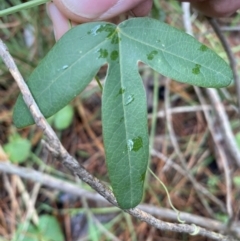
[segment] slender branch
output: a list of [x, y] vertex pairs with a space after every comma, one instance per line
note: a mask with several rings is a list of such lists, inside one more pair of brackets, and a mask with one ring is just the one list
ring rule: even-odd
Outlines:
[[[92, 201], [96, 201], [99, 203], [107, 204], [108, 202], [101, 196], [97, 193], [90, 191], [86, 190], [75, 184], [65, 180], [57, 178], [45, 173], [28, 168], [20, 167], [7, 161], [3, 162], [0, 162], [0, 171], [4, 173], [13, 174], [18, 175], [18, 176], [30, 181], [37, 182], [45, 186], [79, 197], [83, 197], [87, 199]], [[226, 224], [220, 222], [215, 220], [184, 212], [181, 212], [180, 217], [188, 223], [193, 223], [202, 227], [221, 232], [227, 230]], [[171, 219], [169, 220], [177, 221], [176, 212], [172, 210], [168, 209], [145, 204], [142, 204], [138, 206], [140, 209], [160, 218]], [[236, 222], [232, 224], [230, 231], [236, 233], [240, 238], [240, 223]], [[181, 174], [185, 175], [185, 171]]]
[[191, 182], [196, 190], [196, 194], [197, 194], [202, 204], [205, 208], [209, 215], [214, 216], [213, 213], [213, 212], [208, 203], [203, 195], [202, 190], [199, 186], [195, 178], [192, 174], [188, 169], [186, 160], [184, 156], [181, 151], [177, 141], [177, 139], [172, 123], [172, 118], [171, 114], [169, 114], [168, 110], [170, 106], [169, 88], [170, 80], [169, 80], [166, 82], [167, 84], [165, 92], [165, 102], [166, 118], [167, 128], [169, 132], [170, 137], [174, 150], [180, 161], [181, 165], [185, 171], [186, 172], [186, 176]]
[[[232, 131], [230, 127], [229, 121], [224, 108], [219, 97], [217, 90], [213, 89], [207, 89], [207, 92], [211, 100], [217, 116], [220, 121], [219, 121], [226, 145], [229, 151], [237, 164], [239, 165], [240, 159], [240, 153], [237, 147]], [[230, 170], [229, 168], [227, 156], [222, 147], [220, 141], [216, 137], [214, 131], [214, 127], [209, 114], [205, 108], [204, 112], [209, 128], [214, 140], [218, 150], [219, 157], [223, 164], [225, 176], [226, 185], [227, 193], [226, 197], [227, 209], [230, 221], [233, 215], [232, 204], [232, 183], [230, 175]], [[218, 36], [229, 58], [230, 63], [234, 73], [235, 85], [236, 83], [238, 97], [240, 98], [240, 91], [239, 86], [240, 88], [239, 82], [239, 78], [237, 72], [235, 59], [231, 50], [215, 19], [207, 18], [209, 22]], [[184, 18], [184, 22], [186, 30], [189, 34], [193, 35], [192, 28], [188, 26], [191, 25], [190, 14], [187, 14], [187, 18]], [[202, 96], [199, 88], [195, 86], [195, 90], [202, 105], [206, 104]], [[189, 8], [189, 3], [182, 3], [183, 11], [190, 13]], [[189, 22], [187, 25], [185, 22]]]
[[[239, 167], [240, 165], [240, 153], [235, 140], [231, 129], [230, 126], [229, 120], [227, 116], [218, 94], [217, 90], [213, 89], [207, 89], [207, 92], [210, 99], [215, 110], [217, 116], [219, 120], [220, 128], [221, 126], [221, 131], [223, 134], [223, 138], [224, 142], [228, 148], [228, 150], [231, 154], [235, 160]], [[221, 160], [222, 160], [225, 176], [226, 186], [227, 195], [226, 196], [226, 200], [228, 213], [230, 218], [232, 218], [233, 214], [232, 205], [232, 183], [231, 174], [228, 161], [227, 155], [224, 151], [219, 151], [219, 155]], [[221, 147], [217, 149], [222, 149]], [[220, 147], [220, 142], [219, 145]]]
[[[179, 173], [183, 176], [185, 176], [189, 177], [188, 170], [183, 169], [181, 166], [172, 160], [168, 158], [163, 154], [153, 149], [151, 152], [151, 155], [159, 158], [166, 163], [172, 167]], [[216, 204], [217, 204], [222, 211], [222, 212], [226, 212], [226, 209], [223, 202], [217, 198], [207, 189], [203, 186], [197, 182], [195, 182], [196, 187], [197, 185], [197, 190], [202, 192], [205, 196], [211, 200]]]
[[206, 17], [209, 23], [218, 37], [228, 57], [233, 74], [234, 81], [236, 88], [237, 99], [238, 105], [238, 111], [240, 115], [240, 79], [238, 74], [238, 70], [236, 58], [235, 58], [230, 46], [227, 40], [221, 30], [216, 20], [217, 19]]
[[[113, 205], [118, 207], [117, 202], [112, 192], [103, 184], [96, 178], [89, 173], [67, 152], [58, 139], [51, 127], [41, 113], [30, 92], [14, 61], [1, 39], [0, 42], [0, 55], [17, 83], [23, 96], [23, 99], [28, 107], [34, 119], [36, 124], [44, 133], [46, 135], [48, 144], [52, 153], [62, 161], [63, 165], [69, 169], [72, 173], [91, 186], [95, 190], [100, 194]], [[194, 226], [185, 224], [175, 224], [161, 221], [157, 219], [151, 215], [143, 211], [138, 208], [133, 208], [135, 209], [123, 210], [139, 220], [143, 221], [156, 228], [162, 230], [191, 234], [195, 233], [196, 229]], [[225, 236], [202, 228], [199, 228], [197, 234], [202, 236], [211, 238], [214, 240], [235, 240], [231, 237]]]
[[[232, 157], [240, 168], [240, 152], [238, 147], [237, 146], [234, 136], [230, 127], [229, 121], [223, 106], [217, 93], [216, 90], [208, 89], [207, 91], [210, 98], [216, 111], [216, 114], [219, 120], [219, 123], [221, 127], [223, 135], [224, 135], [224, 141]], [[229, 59], [230, 65], [232, 69], [236, 88], [236, 91], [238, 103], [238, 109], [240, 115], [240, 81], [237, 69], [237, 65], [236, 60], [228, 43], [226, 39], [222, 33], [215, 19], [209, 18], [207, 18], [222, 44]]]
[[23, 3], [20, 4], [6, 9], [0, 11], [0, 17], [2, 17], [6, 15], [12, 14], [20, 11], [23, 10], [33, 7], [49, 2], [51, 0], [33, 0], [31, 1], [30, 1]]

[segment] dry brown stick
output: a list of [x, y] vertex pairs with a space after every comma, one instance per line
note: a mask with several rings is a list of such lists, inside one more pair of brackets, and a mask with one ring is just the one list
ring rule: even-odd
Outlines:
[[[230, 125], [229, 121], [224, 108], [221, 102], [218, 94], [215, 89], [207, 89], [207, 92], [212, 102], [213, 106], [220, 121], [219, 122], [224, 137], [225, 143], [228, 148], [228, 150], [234, 159], [239, 166], [240, 158], [240, 152], [237, 147]], [[227, 157], [227, 156], [215, 134], [214, 127], [209, 114], [205, 108], [204, 112], [211, 134], [214, 140], [216, 146], [218, 150], [219, 157], [222, 161], [224, 168], [225, 177], [227, 193], [226, 198], [227, 210], [229, 215], [230, 221], [233, 215], [232, 206], [232, 185]], [[234, 78], [237, 90], [238, 101], [240, 97], [240, 87], [239, 78], [236, 67], [236, 62], [234, 57], [230, 48], [215, 19], [207, 18], [220, 40], [228, 56], [232, 69], [234, 73]], [[184, 19], [184, 25], [186, 30], [189, 34], [193, 35], [191, 24], [190, 13], [190, 3], [182, 3], [184, 15], [188, 15]], [[195, 86], [195, 90], [202, 105], [206, 104], [199, 88]]]
[[[225, 168], [224, 169], [225, 173], [226, 185], [227, 191], [226, 200], [228, 213], [230, 218], [232, 217], [232, 210], [231, 203], [232, 205], [231, 198], [231, 181], [229, 168], [227, 162], [227, 156], [225, 152], [224, 151], [224, 147], [223, 149], [219, 139], [216, 134], [214, 128], [214, 124], [212, 120], [210, 115], [206, 109], [204, 112], [204, 113], [208, 126], [209, 129], [215, 144], [216, 145], [218, 154]], [[206, 103], [206, 102], [201, 92], [200, 88], [196, 87], [194, 87], [199, 100], [204, 106]]]
[[[228, 148], [227, 148], [229, 152], [233, 155], [235, 160], [238, 164], [240, 167], [240, 153], [237, 146], [232, 130], [231, 131], [229, 120], [224, 109], [217, 91], [214, 89], [207, 89], [207, 92], [210, 99], [215, 110], [216, 115], [218, 118], [221, 129], [223, 134], [223, 138], [224, 142]], [[225, 177], [227, 194], [226, 196], [226, 200], [228, 213], [230, 218], [232, 218], [233, 214], [232, 205], [232, 183], [231, 174], [228, 162], [227, 154], [224, 152], [222, 150], [219, 154], [223, 164]]]
[[227, 149], [231, 155], [231, 156], [240, 168], [240, 152], [235, 140], [235, 138], [231, 128], [230, 122], [223, 105], [217, 91], [214, 89], [207, 89], [207, 93], [214, 109], [217, 117], [219, 121], [219, 125], [220, 125], [223, 136], [224, 143], [226, 144], [227, 148]]
[[172, 117], [170, 113], [169, 115], [168, 109], [170, 108], [169, 87], [170, 80], [167, 80], [166, 84], [167, 84], [166, 88], [165, 89], [165, 97], [164, 95], [165, 102], [166, 118], [167, 128], [169, 132], [170, 138], [175, 152], [177, 156], [180, 161], [182, 168], [185, 170], [186, 176], [183, 177], [185, 178], [187, 177], [191, 182], [196, 191], [196, 193], [198, 196], [202, 204], [205, 208], [209, 215], [214, 216], [214, 212], [213, 211], [210, 207], [204, 196], [203, 197], [202, 189], [200, 189], [198, 184], [194, 176], [188, 170], [187, 163], [185, 158], [181, 151], [179, 146], [177, 140], [174, 129], [173, 128], [172, 121]]
[[95, 134], [90, 125], [88, 120], [87, 119], [86, 114], [85, 114], [83, 106], [80, 100], [81, 99], [77, 99], [76, 103], [77, 105], [77, 109], [78, 113], [82, 119], [84, 128], [85, 128], [87, 133], [88, 133], [89, 136], [92, 140], [97, 148], [103, 153], [104, 153], [104, 148], [102, 144], [99, 140], [97, 136]]
[[[71, 172], [89, 185], [100, 194], [113, 205], [118, 207], [117, 202], [112, 192], [103, 184], [96, 178], [89, 173], [67, 152], [58, 139], [51, 127], [41, 113], [35, 101], [32, 96], [30, 91], [19, 71], [13, 59], [9, 53], [6, 46], [0, 38], [0, 55], [17, 83], [23, 96], [23, 99], [28, 107], [33, 117], [36, 124], [44, 133], [47, 139], [50, 151], [57, 157], [61, 160], [64, 166], [68, 168]], [[138, 219], [145, 222], [154, 227], [161, 230], [183, 233], [193, 234], [197, 234], [202, 236], [211, 238], [214, 240], [235, 240], [231, 237], [225, 236], [199, 227], [197, 231], [195, 226], [184, 224], [175, 224], [161, 221], [157, 219], [151, 215], [137, 208], [133, 208], [135, 209], [123, 210]]]
[[209, 23], [218, 37], [228, 57], [233, 74], [234, 81], [236, 88], [237, 99], [238, 105], [238, 111], [240, 115], [240, 80], [238, 72], [238, 68], [236, 59], [227, 40], [221, 30], [216, 20], [217, 19], [206, 17]]
[[[108, 203], [104, 198], [97, 193], [89, 191], [83, 189], [78, 185], [62, 179], [57, 178], [45, 173], [28, 168], [20, 167], [10, 163], [11, 162], [0, 162], [0, 172], [17, 175], [27, 180], [40, 183], [45, 186], [76, 196], [80, 197], [84, 197], [89, 200], [96, 201], [104, 204]], [[180, 217], [188, 223], [193, 223], [209, 229], [214, 230], [221, 232], [227, 229], [226, 224], [220, 222], [215, 220], [184, 212], [181, 212]], [[138, 206], [139, 208], [157, 217], [162, 218], [169, 219], [173, 221], [177, 221], [176, 213], [172, 210], [165, 208], [157, 207], [152, 205], [142, 204]], [[236, 222], [231, 225], [231, 231], [235, 233], [240, 237], [240, 224]], [[182, 169], [182, 175], [185, 175], [185, 173]], [[179, 172], [181, 172], [182, 167], [178, 167], [180, 168]]]
[[[32, 222], [36, 225], [37, 225], [39, 220], [38, 217], [37, 212], [35, 208], [35, 204], [36, 198], [33, 199], [35, 200], [32, 200], [30, 195], [27, 191], [22, 181], [19, 177], [20, 176], [16, 176], [16, 181], [18, 190], [21, 195], [22, 200], [25, 206], [27, 211], [26, 213], [25, 220], [32, 220]], [[39, 184], [36, 185], [39, 186]], [[35, 193], [35, 192], [36, 191], [32, 192]], [[35, 190], [35, 187], [34, 188]]]
[[[226, 113], [218, 95], [217, 92], [210, 89], [208, 92], [210, 98], [216, 111], [216, 115], [217, 115], [220, 121], [219, 122], [220, 125], [224, 136], [225, 143], [232, 157], [238, 165], [240, 168], [240, 152], [236, 144]], [[216, 20], [217, 19], [209, 18], [207, 17], [208, 22], [209, 22], [219, 39], [228, 57], [233, 74], [234, 82], [236, 87], [236, 91], [238, 106], [238, 111], [240, 115], [240, 79], [238, 73], [237, 65], [236, 60], [230, 47], [225, 37], [222, 33], [220, 28]]]
[[[8, 176], [4, 173], [3, 174], [3, 180], [5, 189], [8, 193], [8, 195], [11, 201], [11, 207], [12, 213], [11, 215], [13, 219], [16, 219], [16, 216], [19, 217], [21, 216], [19, 205], [17, 201], [17, 199], [13, 190], [13, 188], [11, 184], [10, 183]], [[13, 222], [9, 222], [8, 228], [11, 234], [14, 234], [15, 230], [14, 224]]]
[[32, 197], [31, 198], [25, 187], [22, 181], [19, 177], [20, 176], [16, 176], [17, 188], [18, 188], [20, 193], [21, 193], [21, 197], [25, 205], [26, 209], [26, 214], [23, 220], [21, 220], [23, 224], [21, 228], [21, 232], [18, 237], [18, 241], [23, 241], [26, 233], [29, 227], [30, 223], [29, 221], [32, 220], [35, 225], [39, 224], [38, 223], [38, 216], [35, 208], [35, 204], [38, 192], [41, 184], [37, 183], [34, 185]]
[[[188, 170], [183, 169], [180, 165], [170, 159], [160, 152], [157, 151], [153, 149], [151, 152], [151, 155], [159, 158], [172, 167], [178, 172], [182, 175], [184, 176], [188, 176]], [[225, 206], [223, 202], [217, 198], [203, 186], [200, 183], [196, 183], [198, 190], [200, 190], [205, 196], [211, 200], [216, 204], [218, 205], [222, 212], [226, 212], [226, 210]]]

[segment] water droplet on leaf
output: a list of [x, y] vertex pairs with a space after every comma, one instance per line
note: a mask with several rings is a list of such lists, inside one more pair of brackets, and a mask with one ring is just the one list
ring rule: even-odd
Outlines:
[[64, 70], [68, 68], [70, 66], [66, 65], [65, 65], [61, 68]]
[[130, 138], [127, 142], [127, 147], [129, 151], [132, 151], [134, 143], [133, 142]]
[[134, 151], [136, 152], [140, 150], [143, 146], [143, 142], [141, 137], [140, 136], [138, 137], [133, 139], [129, 139], [127, 142], [127, 149], [130, 151]]
[[134, 95], [129, 95], [127, 98], [125, 105], [126, 106], [130, 104], [134, 101]]
[[89, 31], [88, 30], [88, 34], [90, 34], [94, 36], [96, 36], [98, 32], [98, 31], [102, 25], [97, 25], [94, 27]]

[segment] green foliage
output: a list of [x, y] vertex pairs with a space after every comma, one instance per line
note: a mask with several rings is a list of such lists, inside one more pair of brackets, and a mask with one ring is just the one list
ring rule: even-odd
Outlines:
[[31, 149], [31, 143], [26, 139], [21, 138], [18, 134], [13, 134], [15, 135], [10, 136], [9, 141], [10, 142], [3, 146], [3, 148], [8, 155], [10, 160], [13, 162], [17, 163], [21, 163], [25, 161], [28, 157], [30, 153]]
[[[32, 74], [28, 82], [29, 87], [40, 109], [45, 117], [50, 117], [65, 106], [84, 89], [96, 74], [101, 66], [108, 63], [108, 71], [103, 90], [102, 112], [103, 132], [108, 170], [114, 193], [120, 206], [125, 209], [136, 206], [141, 200], [143, 186], [148, 159], [149, 146], [147, 122], [146, 99], [143, 84], [137, 69], [139, 61], [148, 65], [161, 74], [179, 81], [204, 87], [213, 87], [220, 88], [228, 85], [232, 79], [232, 73], [228, 65], [210, 49], [198, 42], [192, 37], [164, 23], [149, 18], [138, 18], [125, 21], [118, 25], [103, 22], [83, 24], [72, 29], [58, 42]], [[16, 126], [21, 128], [34, 123], [33, 119], [21, 96], [17, 100], [13, 117]]]
[[237, 133], [235, 137], [235, 139], [237, 143], [238, 148], [240, 149], [240, 133]]
[[233, 181], [234, 185], [240, 188], [240, 176], [235, 176], [233, 179]]
[[41, 215], [39, 219], [39, 223], [37, 227], [36, 227], [32, 224], [29, 225], [26, 233], [23, 234], [22, 231], [23, 225], [19, 226], [15, 236], [16, 236], [14, 240], [19, 240], [20, 235], [24, 235], [23, 239], [20, 240], [27, 241], [43, 241], [41, 240], [48, 241], [64, 241], [64, 236], [57, 220], [54, 216], [48, 215]]
[[74, 111], [72, 106], [71, 105], [67, 105], [61, 110], [57, 113], [55, 115], [53, 120], [55, 128], [58, 130], [63, 130], [68, 128], [71, 124], [73, 119]]
[[227, 223], [228, 219], [228, 216], [225, 214], [220, 213], [216, 213], [215, 216], [216, 219], [224, 223]]

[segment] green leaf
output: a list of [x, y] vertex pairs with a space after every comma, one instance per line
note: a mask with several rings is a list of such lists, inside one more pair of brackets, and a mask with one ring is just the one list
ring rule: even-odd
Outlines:
[[[142, 82], [138, 72], [138, 64], [140, 60], [165, 76], [179, 81], [204, 87], [225, 87], [232, 81], [232, 73], [228, 65], [215, 53], [185, 33], [156, 20], [145, 18], [135, 18], [123, 22], [117, 26], [106, 22], [91, 23], [83, 24], [72, 29], [64, 36], [57, 43], [33, 73], [28, 81], [28, 85], [40, 109], [46, 118], [54, 114], [66, 105], [83, 90], [96, 74], [101, 66], [108, 62], [108, 71], [103, 91], [102, 113], [103, 125], [103, 132], [107, 163], [110, 180], [115, 194], [120, 207], [127, 209], [135, 206], [141, 201], [144, 180], [148, 159], [148, 133], [147, 122], [146, 99]], [[28, 109], [20, 96], [16, 104], [13, 117], [15, 125], [20, 128], [34, 123]]]
[[236, 142], [239, 149], [240, 149], [240, 132], [236, 134], [235, 137]]
[[64, 239], [63, 233], [57, 220], [54, 216], [48, 215], [41, 215], [39, 221], [39, 230], [41, 234], [44, 238], [44, 240], [51, 241], [63, 241]]
[[54, 216], [48, 215], [41, 215], [39, 219], [39, 222], [38, 227], [33, 226], [35, 225], [30, 224], [28, 225], [28, 229], [24, 233], [23, 230], [24, 224], [20, 224], [18, 227], [16, 234], [13, 239], [14, 240], [19, 240], [20, 236], [22, 241], [27, 241], [64, 241], [64, 236], [60, 226], [57, 220]]
[[67, 105], [61, 110], [57, 113], [55, 114], [54, 119], [54, 126], [59, 130], [63, 130], [67, 128], [71, 125], [73, 119], [74, 111], [72, 106], [71, 105]]
[[[20, 223], [12, 239], [12, 241], [18, 241], [20, 238], [23, 241], [38, 241], [40, 240], [39, 233], [38, 229], [32, 224], [30, 223], [28, 224], [24, 223]], [[27, 229], [26, 231], [22, 231], [25, 230], [26, 224], [27, 225]]]
[[240, 187], [240, 176], [236, 176], [233, 178], [233, 182], [236, 187]]
[[21, 138], [19, 135], [14, 135], [10, 137], [9, 141], [10, 142], [2, 147], [9, 156], [9, 159], [13, 162], [17, 163], [21, 163], [25, 161], [28, 157], [30, 153], [31, 149], [31, 142], [26, 139]]
[[[122, 62], [120, 69], [118, 62], [110, 64], [108, 74], [103, 92], [102, 116], [104, 140], [107, 164], [109, 175], [114, 193], [120, 206], [126, 209], [136, 206], [141, 200], [144, 181], [148, 158], [149, 143], [148, 138], [146, 97], [143, 85], [137, 69], [137, 64], [132, 63], [132, 59], [124, 57], [118, 60]], [[132, 66], [131, 70], [127, 66]]]

